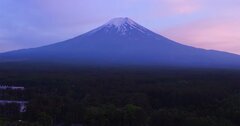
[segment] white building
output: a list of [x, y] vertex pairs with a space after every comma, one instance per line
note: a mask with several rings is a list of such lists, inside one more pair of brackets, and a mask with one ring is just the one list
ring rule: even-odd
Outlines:
[[[25, 101], [20, 101], [6, 100], [0, 100], [0, 105], [3, 105], [4, 106], [8, 104], [15, 104], [19, 105], [19, 112], [22, 112], [20, 113], [26, 112], [26, 104], [29, 102]], [[12, 86], [0, 85], [0, 90], [19, 90], [22, 91], [26, 89], [24, 87]]]
[[20, 105], [19, 106], [19, 112], [24, 113], [22, 112], [26, 112], [26, 104], [29, 102], [25, 101], [16, 101], [4, 100], [0, 100], [0, 105], [14, 104]]
[[12, 86], [0, 85], [0, 90], [25, 90], [25, 88], [24, 87]]

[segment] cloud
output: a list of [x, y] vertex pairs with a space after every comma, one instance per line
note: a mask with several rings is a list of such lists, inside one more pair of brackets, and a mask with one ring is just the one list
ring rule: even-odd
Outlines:
[[156, 16], [168, 16], [185, 15], [192, 14], [202, 9], [202, 2], [199, 0], [151, 0], [154, 1], [152, 5], [152, 10]]
[[205, 19], [188, 24], [182, 25], [178, 27], [175, 27], [161, 32], [170, 38], [185, 44], [208, 49], [214, 49], [236, 53], [240, 54], [240, 45], [239, 47], [240, 41], [240, 28], [239, 23], [240, 19], [238, 20], [224, 19], [220, 20], [216, 19], [208, 20], [210, 19]]
[[193, 13], [197, 11], [201, 8], [201, 3], [199, 1], [195, 0], [166, 0], [165, 2], [169, 9], [170, 10], [174, 13], [177, 14], [189, 14]]

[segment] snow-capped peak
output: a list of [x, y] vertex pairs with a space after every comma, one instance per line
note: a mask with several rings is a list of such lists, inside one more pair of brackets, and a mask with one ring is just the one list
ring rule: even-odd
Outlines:
[[116, 27], [120, 27], [125, 24], [134, 25], [138, 24], [136, 23], [132, 20], [126, 17], [127, 18], [123, 18], [121, 17], [119, 18], [115, 18], [111, 20], [106, 24], [104, 25], [114, 25]]
[[114, 18], [104, 25], [102, 26], [110, 28], [114, 28], [118, 31], [117, 32], [123, 35], [126, 35], [128, 31], [134, 29], [139, 31], [143, 33], [145, 33], [147, 29], [138, 24], [129, 18], [125, 17], [125, 18], [120, 17], [118, 18]]
[[147, 34], [151, 34], [153, 33], [149, 30], [145, 28], [129, 18], [125, 17], [126, 18], [120, 17], [118, 18], [114, 18], [110, 20], [110, 21], [98, 28], [90, 32], [92, 34], [103, 30], [108, 33], [109, 32], [114, 33], [112, 32], [116, 32], [120, 35], [126, 35], [130, 33], [131, 31], [135, 31], [135, 32], [137, 31], [141, 33], [143, 33], [147, 35]]

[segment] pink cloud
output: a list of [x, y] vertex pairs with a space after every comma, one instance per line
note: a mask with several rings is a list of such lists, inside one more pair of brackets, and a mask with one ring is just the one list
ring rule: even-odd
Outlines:
[[158, 1], [160, 0], [155, 0], [153, 8], [154, 8], [153, 11], [159, 16], [169, 16], [180, 15], [191, 14], [200, 10], [201, 8], [202, 10], [202, 2], [201, 2], [198, 0], [164, 0]]
[[188, 0], [168, 0], [166, 1], [165, 1], [167, 6], [174, 12], [178, 14], [187, 14], [192, 13], [198, 10], [199, 8], [200, 10], [200, 3], [198, 1]]
[[193, 46], [202, 48], [219, 50], [231, 52], [240, 54], [240, 28], [239, 24], [240, 18], [239, 20], [235, 20], [225, 19], [219, 20], [215, 19], [211, 20], [207, 19], [209, 20], [201, 20], [188, 24], [183, 25], [178, 27], [171, 28], [162, 32], [165, 35], [170, 38], [185, 44]]

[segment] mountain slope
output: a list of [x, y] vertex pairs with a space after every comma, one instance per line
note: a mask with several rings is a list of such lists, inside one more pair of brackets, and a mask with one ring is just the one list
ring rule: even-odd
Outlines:
[[187, 67], [209, 67], [211, 68], [240, 67], [240, 56], [233, 54], [223, 52], [206, 50], [192, 47], [180, 44], [168, 39], [149, 30], [140, 25], [128, 18], [115, 18], [100, 27], [89, 32], [66, 41], [42, 47], [15, 51], [0, 54], [0, 62], [49, 62], [69, 64], [80, 65], [91, 65], [96, 66], [100, 65], [107, 66], [156, 66], [164, 66]]

